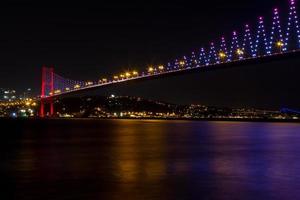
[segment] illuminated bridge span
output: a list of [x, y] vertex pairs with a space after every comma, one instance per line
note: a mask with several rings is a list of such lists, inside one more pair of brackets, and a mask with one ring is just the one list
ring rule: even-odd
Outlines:
[[[258, 24], [253, 29], [249, 24], [245, 24], [241, 35], [236, 31], [232, 32], [231, 40], [227, 41], [223, 36], [218, 43], [211, 42], [207, 48], [200, 48], [198, 52], [193, 52], [188, 56], [184, 56], [180, 59], [177, 59], [164, 65], [150, 66], [144, 72], [130, 71], [116, 75], [110, 78], [105, 78], [95, 81], [78, 81], [65, 78], [54, 73], [53, 68], [49, 68], [43, 67], [42, 71], [41, 104], [40, 116], [43, 117], [45, 112], [44, 110], [46, 102], [50, 104], [50, 115], [54, 115], [53, 98], [66, 94], [77, 92], [93, 88], [100, 87], [133, 80], [142, 79], [180, 72], [200, 68], [211, 68], [215, 66], [221, 66], [233, 63], [276, 57], [300, 51], [300, 32], [296, 7], [295, 0], [289, 0], [289, 8], [287, 13], [280, 14], [280, 10], [276, 7], [273, 11], [273, 16], [268, 26], [265, 26], [265, 20], [261, 15], [258, 19]], [[281, 21], [282, 15], [287, 20]]]

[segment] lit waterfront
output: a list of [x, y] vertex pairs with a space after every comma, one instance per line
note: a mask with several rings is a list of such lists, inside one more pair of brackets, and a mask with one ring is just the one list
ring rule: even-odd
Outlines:
[[300, 125], [285, 123], [248, 123], [226, 122], [199, 122], [177, 121], [137, 120], [30, 120], [21, 121], [7, 120], [1, 122], [1, 127], [9, 129], [3, 136], [1, 147], [1, 166], [2, 182], [6, 183], [2, 190], [2, 196], [11, 195], [18, 199], [132, 199], [228, 199], [295, 199], [300, 195], [298, 189], [300, 185], [299, 178], [300, 155], [299, 151], [300, 139]]
[[[63, 118], [83, 118], [106, 119], [168, 119], [172, 120], [176, 119], [207, 120], [257, 120], [266, 121], [273, 120], [281, 121], [298, 122], [300, 115], [299, 111], [285, 108], [278, 110], [273, 110], [249, 108], [231, 108], [215, 106], [195, 105], [179, 105], [146, 99], [140, 97], [120, 96], [112, 95], [107, 97], [101, 96], [91, 96], [76, 98], [68, 98], [56, 100], [54, 105], [56, 109], [55, 113], [52, 117]], [[39, 101], [35, 99], [26, 98], [21, 100], [13, 101], [0, 101], [0, 117], [27, 118], [27, 117], [34, 118], [40, 117], [38, 113]], [[45, 116], [51, 117], [48, 111]], [[89, 105], [85, 103], [89, 101]]]

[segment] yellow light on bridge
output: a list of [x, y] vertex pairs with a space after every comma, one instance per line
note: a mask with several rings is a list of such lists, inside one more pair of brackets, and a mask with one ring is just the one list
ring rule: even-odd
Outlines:
[[81, 86], [78, 84], [77, 83], [74, 87], [74, 89], [79, 89]]
[[126, 71], [125, 75], [127, 78], [131, 77], [131, 73], [127, 72]]
[[120, 79], [119, 78], [119, 76], [114, 76], [113, 78], [116, 80]]
[[276, 46], [280, 48], [284, 46], [284, 43], [282, 41], [278, 41], [276, 44]]
[[137, 71], [133, 71], [132, 73], [135, 77], [136, 75], [137, 77], [138, 73]]
[[244, 55], [244, 51], [241, 49], [237, 49], [236, 53], [240, 56]]
[[164, 70], [164, 66], [163, 65], [159, 65], [158, 68], [160, 70]]
[[102, 82], [106, 83], [108, 81], [105, 77], [104, 79], [103, 77]]
[[84, 84], [87, 86], [93, 85], [93, 82], [91, 81], [89, 81]]
[[220, 52], [219, 55], [219, 56], [221, 59], [226, 58], [226, 54], [224, 52]]
[[66, 87], [68, 88], [65, 88], [66, 91], [70, 91], [70, 88]]
[[120, 74], [120, 78], [122, 79], [126, 77], [125, 76], [124, 74]]
[[186, 65], [185, 64], [185, 61], [181, 61], [178, 63], [182, 66]]
[[154, 68], [153, 67], [149, 67], [148, 70], [149, 74], [150, 73], [154, 72]]
[[61, 93], [61, 90], [56, 90], [55, 89], [54, 94], [58, 94]]

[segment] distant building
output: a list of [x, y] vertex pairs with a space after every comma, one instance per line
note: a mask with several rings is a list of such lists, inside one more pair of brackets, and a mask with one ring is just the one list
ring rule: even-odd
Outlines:
[[14, 90], [4, 89], [0, 89], [0, 101], [4, 101], [8, 102], [13, 101], [17, 99], [16, 91]]
[[31, 88], [26, 89], [21, 95], [20, 93], [20, 99], [33, 98], [33, 96]]

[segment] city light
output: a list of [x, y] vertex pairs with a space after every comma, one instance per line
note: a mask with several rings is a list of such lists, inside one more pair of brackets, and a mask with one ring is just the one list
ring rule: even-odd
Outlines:
[[[36, 113], [35, 112], [36, 106], [38, 105], [36, 99], [31, 97], [21, 97], [17, 98], [18, 94], [15, 92], [10, 92], [12, 91], [8, 92], [5, 94], [10, 95], [12, 93], [17, 97], [13, 99], [12, 99], [9, 97], [10, 100], [2, 99], [0, 99], [0, 117], [31, 117], [35, 116]], [[4, 95], [4, 90], [3, 93]]]

